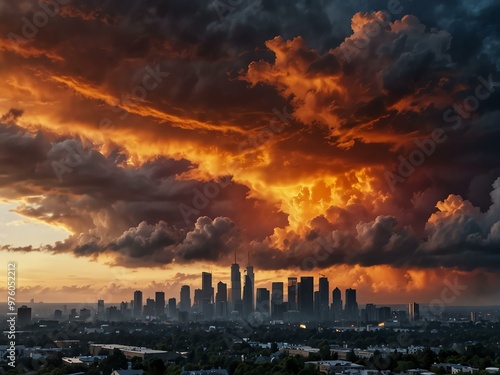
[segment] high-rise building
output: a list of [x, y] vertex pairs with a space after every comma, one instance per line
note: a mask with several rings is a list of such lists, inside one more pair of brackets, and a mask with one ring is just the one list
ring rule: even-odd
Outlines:
[[202, 272], [202, 308], [203, 316], [205, 320], [209, 320], [213, 318], [213, 311], [214, 293], [214, 289], [212, 285], [212, 274], [207, 272]]
[[329, 280], [325, 277], [321, 277], [319, 280], [319, 316], [318, 316], [321, 321], [325, 321], [329, 319]]
[[247, 318], [254, 310], [254, 274], [252, 266], [247, 266], [243, 291], [243, 303], [244, 317]]
[[264, 318], [264, 319], [268, 319], [270, 316], [270, 293], [268, 289], [264, 288], [257, 288], [256, 295], [256, 311], [262, 314]]
[[390, 307], [380, 307], [376, 310], [378, 310], [378, 322], [383, 322], [387, 320], [390, 320], [392, 316], [391, 309]]
[[239, 304], [239, 300], [240, 302], [242, 297], [241, 294], [241, 273], [239, 268], [239, 264], [236, 263], [236, 259], [235, 258], [235, 262], [231, 267], [231, 303], [233, 311], [238, 309], [234, 308]]
[[27, 305], [22, 305], [21, 307], [17, 309], [17, 313], [18, 323], [19, 327], [25, 327], [31, 324], [31, 312], [32, 312], [31, 308], [26, 306]]
[[226, 318], [227, 316], [227, 284], [222, 282], [223, 281], [219, 281], [217, 285], [216, 302], [216, 317], [221, 318]]
[[180, 311], [185, 311], [189, 312], [191, 308], [191, 303], [190, 286], [188, 285], [183, 285], [182, 287], [181, 285], [180, 296]]
[[345, 307], [345, 314], [347, 319], [353, 321], [358, 321], [359, 319], [359, 311], [357, 302], [356, 297], [356, 290], [354, 289], [348, 288], [350, 289], [346, 289], [345, 296], [346, 300]]
[[104, 301], [105, 300], [99, 299], [97, 303], [97, 319], [104, 319], [105, 317], [105, 312]]
[[143, 315], [144, 317], [148, 317], [150, 318], [155, 315], [155, 300], [151, 298], [147, 298], [146, 300], [146, 304], [144, 307], [143, 311]]
[[207, 272], [202, 272], [202, 298], [203, 300], [207, 300], [210, 305], [214, 302], [214, 289], [212, 285], [212, 274]]
[[57, 320], [62, 320], [63, 318], [63, 314], [62, 310], [58, 309], [57, 308], [54, 312], [54, 319]]
[[366, 322], [378, 322], [378, 311], [376, 305], [374, 304], [368, 303], [370, 304], [366, 304], [365, 311], [366, 316], [365, 319]]
[[134, 300], [133, 313], [133, 317], [137, 319], [137, 318], [141, 318], [142, 314], [142, 292], [138, 290], [134, 292]]
[[203, 300], [203, 293], [202, 289], [195, 289], [194, 292], [194, 305], [199, 306], [197, 307], [202, 306]]
[[414, 302], [408, 305], [408, 318], [410, 323], [413, 323], [419, 320], [420, 320], [419, 304]]
[[283, 318], [284, 309], [285, 305], [283, 300], [284, 290], [284, 282], [272, 282], [271, 299], [271, 318], [274, 320], [282, 320]]
[[287, 289], [288, 295], [288, 309], [289, 311], [293, 311], [297, 310], [297, 278], [295, 277], [289, 277], [288, 280], [288, 291]]
[[168, 316], [172, 319], [177, 319], [177, 313], [176, 298], [171, 298], [169, 299], [168, 300]]
[[340, 289], [337, 287], [333, 290], [332, 295], [332, 319], [335, 321], [340, 321], [342, 317], [343, 304], [342, 302], [341, 293]]
[[300, 280], [298, 300], [298, 305], [301, 316], [304, 319], [312, 319], [314, 316], [314, 278], [311, 276], [307, 276], [305, 277], [301, 277]]
[[165, 313], [165, 293], [163, 292], [156, 292], [155, 295], [155, 316], [159, 317], [164, 315]]

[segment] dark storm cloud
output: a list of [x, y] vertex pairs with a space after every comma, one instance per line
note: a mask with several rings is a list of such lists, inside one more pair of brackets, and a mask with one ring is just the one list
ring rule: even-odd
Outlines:
[[[18, 73], [42, 78], [37, 83], [43, 89], [54, 75], [74, 79], [77, 87], [88, 83], [117, 99], [141, 82], [144, 66], [160, 64], [169, 74], [158, 89], [148, 93], [147, 101], [155, 109], [216, 124], [228, 121], [246, 130], [267, 126], [274, 107], [290, 106], [297, 94], [281, 95], [279, 86], [256, 84], [251, 87], [242, 79], [253, 62], [276, 64], [276, 55], [265, 46], [268, 41], [283, 49], [293, 66], [305, 61], [301, 77], [325, 80], [334, 75], [344, 79], [349, 97], [342, 106], [331, 107], [341, 98], [308, 90], [308, 97], [316, 95], [320, 107], [311, 112], [316, 115], [338, 113], [346, 122], [339, 128], [348, 135], [342, 149], [335, 147], [339, 135], [328, 137], [314, 121], [294, 122], [281, 133], [291, 137], [271, 150], [267, 180], [294, 182], [293, 178], [307, 179], [334, 171], [340, 173], [363, 166], [376, 168], [396, 161], [397, 154], [413, 150], [413, 138], [443, 126], [442, 110], [474, 89], [478, 75], [498, 77], [499, 4], [492, 1], [481, 7], [466, 1], [442, 1], [438, 7], [430, 2], [401, 1], [401, 11], [391, 16], [393, 21], [407, 15], [392, 31], [385, 29], [350, 62], [343, 61], [339, 46], [353, 35], [352, 18], [369, 20], [377, 10], [387, 11], [388, 1], [245, 1], [221, 21], [211, 1], [88, 1], [78, 0], [61, 7], [35, 35], [14, 48], [7, 36], [11, 32], [22, 36], [23, 16], [30, 18], [39, 8], [34, 0], [24, 9], [21, 2], [12, 2], [0, 11], [0, 51], [6, 64], [1, 71], [8, 78], [18, 66], [30, 66]], [[383, 264], [406, 267], [496, 268], [499, 262], [497, 201], [485, 195], [499, 175], [498, 93], [494, 93], [415, 173], [386, 200], [384, 208], [373, 212], [365, 201], [351, 197], [350, 181], [344, 182], [346, 207], [333, 206], [304, 226], [309, 227], [306, 235], [290, 233], [278, 242], [267, 237], [287, 225], [286, 215], [271, 203], [249, 198], [250, 188], [233, 182], [187, 223], [179, 210], [179, 203], [193, 206], [194, 188], [201, 192], [208, 183], [179, 177], [197, 167], [187, 159], [176, 160], [161, 156], [138, 167], [127, 165], [128, 154], [119, 148], [106, 156], [85, 141], [43, 132], [28, 132], [16, 125], [23, 111], [15, 108], [1, 117], [0, 138], [0, 191], [7, 200], [28, 197], [16, 210], [26, 216], [68, 228], [74, 233], [65, 241], [43, 248], [53, 252], [72, 252], [79, 256], [114, 255], [118, 264], [134, 268], [196, 261], [227, 262], [233, 248], [252, 247], [257, 267], [267, 269], [311, 266], [315, 260], [319, 268], [342, 264], [369, 266]], [[69, 105], [59, 113], [67, 120], [79, 115], [95, 127], [99, 124], [79, 105]], [[52, 163], [68, 159], [68, 152], [78, 162], [58, 182]], [[215, 147], [223, 147], [225, 140], [201, 131], [187, 135]], [[120, 121], [122, 132], [147, 132], [142, 118], [132, 125]], [[153, 130], [162, 139], [186, 134], [164, 127]], [[374, 184], [375, 195], [382, 195], [388, 188]], [[35, 251], [32, 247], [14, 249], [2, 244], [4, 250]], [[42, 92], [37, 99], [45, 105], [51, 104]], [[437, 216], [435, 204], [444, 201]], [[300, 48], [288, 48], [293, 39]], [[395, 107], [407, 95], [409, 100]]]

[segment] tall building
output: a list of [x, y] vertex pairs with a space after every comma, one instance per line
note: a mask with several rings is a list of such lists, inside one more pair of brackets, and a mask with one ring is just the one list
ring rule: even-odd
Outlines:
[[209, 320], [213, 318], [213, 311], [214, 293], [214, 289], [212, 285], [212, 274], [207, 272], [202, 272], [202, 308], [203, 316], [205, 320]]
[[165, 313], [165, 293], [163, 292], [156, 292], [155, 295], [155, 316], [159, 317], [164, 315]]
[[155, 315], [155, 300], [151, 298], [147, 298], [146, 300], [146, 304], [144, 307], [143, 311], [143, 315], [144, 317], [148, 317], [150, 318]]
[[366, 304], [366, 309], [365, 307], [366, 314], [365, 321], [370, 322], [378, 322], [379, 319], [378, 314], [378, 310], [376, 306], [376, 305], [369, 303], [370, 304]]
[[231, 301], [232, 309], [237, 311], [236, 307], [239, 303], [241, 300], [241, 273], [239, 268], [239, 264], [236, 263], [236, 256], [235, 258], [235, 262], [231, 267]]
[[190, 286], [188, 285], [183, 285], [182, 287], [181, 285], [180, 296], [180, 311], [185, 311], [189, 312], [191, 308], [191, 301]]
[[357, 302], [356, 297], [356, 290], [354, 289], [348, 288], [350, 289], [346, 289], [345, 295], [346, 301], [345, 306], [345, 310], [346, 318], [349, 320], [354, 321], [358, 321], [359, 319], [359, 311]]
[[321, 321], [326, 321], [329, 317], [329, 280], [325, 277], [321, 277], [319, 280], [319, 312], [318, 316]]
[[142, 312], [142, 292], [138, 290], [134, 292], [134, 298], [133, 313], [133, 317], [136, 318], [141, 318]]
[[283, 320], [284, 307], [285, 305], [283, 300], [284, 288], [284, 282], [272, 282], [271, 299], [271, 318], [274, 320]]
[[105, 312], [104, 301], [105, 300], [99, 299], [97, 303], [97, 319], [104, 319], [105, 317]]
[[289, 311], [293, 311], [297, 310], [297, 278], [295, 277], [289, 277], [288, 280], [288, 309]]
[[207, 300], [210, 305], [214, 302], [214, 289], [212, 285], [212, 274], [207, 272], [202, 272], [202, 298], [203, 300]]
[[264, 318], [264, 319], [268, 319], [270, 316], [270, 293], [268, 289], [264, 288], [257, 288], [256, 295], [256, 311], [262, 314]]
[[216, 317], [222, 318], [226, 318], [227, 316], [227, 284], [222, 282], [223, 281], [219, 281], [217, 285], [217, 291], [215, 301], [216, 299]]
[[337, 287], [333, 290], [332, 295], [332, 319], [335, 321], [340, 321], [342, 317], [343, 304], [342, 302], [341, 293], [340, 289]]
[[410, 323], [413, 323], [419, 320], [420, 320], [419, 304], [414, 302], [408, 305], [408, 318]]
[[176, 298], [170, 298], [168, 301], [168, 316], [172, 319], [177, 319], [177, 313]]
[[298, 300], [298, 305], [301, 316], [304, 319], [312, 319], [314, 316], [314, 277], [310, 276], [302, 277], [301, 276], [300, 280]]
[[31, 308], [27, 307], [26, 305], [22, 305], [19, 309], [18, 307], [17, 313], [18, 325], [21, 327], [25, 327], [31, 324], [31, 312], [32, 312]]
[[243, 291], [243, 303], [244, 317], [247, 318], [254, 310], [254, 272], [252, 266], [247, 266]]

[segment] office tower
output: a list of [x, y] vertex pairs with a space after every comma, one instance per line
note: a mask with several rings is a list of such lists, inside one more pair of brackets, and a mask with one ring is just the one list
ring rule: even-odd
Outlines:
[[231, 267], [231, 301], [232, 309], [237, 311], [236, 307], [240, 300], [241, 302], [241, 273], [239, 268], [239, 264], [236, 263], [236, 255], [235, 258], [235, 262]]
[[54, 319], [57, 320], [62, 320], [63, 316], [63, 314], [62, 310], [58, 309], [57, 308], [54, 312]]
[[314, 316], [314, 278], [310, 276], [302, 277], [300, 279], [298, 306], [302, 319], [312, 319]]
[[150, 318], [155, 315], [155, 300], [150, 298], [146, 298], [146, 303], [143, 309], [143, 315], [144, 317], [148, 317]]
[[332, 319], [335, 321], [340, 321], [342, 317], [343, 304], [342, 302], [341, 293], [340, 289], [337, 287], [333, 290], [332, 295]]
[[217, 285], [216, 302], [216, 316], [220, 318], [226, 318], [227, 316], [227, 284], [222, 282], [223, 281], [219, 281]]
[[159, 317], [164, 315], [165, 311], [165, 293], [163, 292], [156, 292], [155, 295], [155, 316]]
[[314, 314], [314, 318], [319, 321], [320, 319], [320, 302], [319, 291], [314, 291], [313, 294], [313, 302], [314, 308], [313, 306]]
[[379, 324], [381, 322], [385, 322], [386, 320], [390, 320], [392, 315], [390, 307], [379, 307], [377, 310], [378, 320]]
[[243, 303], [244, 317], [247, 318], [254, 310], [254, 274], [252, 266], [248, 266], [246, 271], [245, 280], [243, 291]]
[[319, 317], [320, 321], [324, 321], [328, 320], [329, 316], [329, 280], [325, 277], [321, 277], [319, 280]]
[[264, 288], [257, 288], [256, 295], [256, 311], [262, 314], [264, 319], [268, 319], [270, 316], [270, 293], [268, 289]]
[[202, 299], [208, 301], [211, 305], [214, 301], [214, 290], [212, 286], [212, 274], [207, 272], [202, 272]]
[[31, 308], [27, 307], [26, 305], [22, 305], [21, 307], [17, 309], [17, 315], [18, 323], [19, 327], [25, 327], [31, 324], [31, 312], [32, 312]]
[[283, 318], [284, 309], [285, 305], [283, 300], [284, 290], [284, 282], [273, 282], [271, 292], [271, 318], [274, 320], [282, 320]]
[[378, 322], [378, 311], [376, 305], [369, 303], [370, 304], [366, 304], [365, 313], [366, 314], [365, 319], [364, 321], [369, 322]]
[[195, 289], [194, 292], [194, 305], [201, 306], [203, 301], [203, 293], [202, 289]]
[[214, 290], [212, 286], [212, 274], [207, 272], [202, 272], [202, 309], [204, 320], [209, 320], [213, 318], [213, 314]]
[[111, 306], [106, 309], [106, 319], [109, 321], [121, 321], [122, 319], [122, 315], [120, 310], [118, 310], [117, 306]]
[[356, 299], [356, 290], [354, 289], [348, 288], [350, 289], [346, 289], [346, 293], [345, 295], [346, 301], [345, 308], [346, 318], [349, 320], [354, 321], [358, 321], [359, 319], [359, 314], [358, 305]]
[[409, 322], [412, 323], [416, 322], [416, 321], [420, 320], [419, 305], [418, 303], [413, 302], [408, 305], [408, 314]]
[[297, 278], [295, 277], [289, 277], [288, 280], [288, 309], [289, 311], [293, 311], [297, 310]]
[[72, 309], [70, 310], [69, 319], [70, 321], [74, 321], [76, 318], [77, 314], [77, 310], [76, 309]]
[[181, 285], [180, 296], [180, 311], [185, 311], [189, 312], [191, 308], [191, 304], [190, 287], [189, 285], [183, 285], [182, 287]]
[[100, 319], [104, 319], [105, 317], [105, 311], [104, 304], [104, 300], [100, 299], [99, 298], [97, 305], [97, 318]]
[[141, 318], [142, 312], [142, 292], [138, 290], [134, 292], [134, 296], [133, 313], [133, 317], [137, 319], [137, 318]]
[[168, 314], [171, 319], [177, 319], [177, 311], [176, 302], [176, 298], [170, 298], [168, 301]]
[[89, 309], [83, 308], [84, 309], [80, 309], [79, 318], [80, 320], [85, 321], [90, 320], [91, 316], [91, 311]]

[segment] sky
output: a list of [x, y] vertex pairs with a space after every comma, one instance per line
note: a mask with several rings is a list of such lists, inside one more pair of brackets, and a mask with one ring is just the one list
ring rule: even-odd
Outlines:
[[[235, 257], [243, 269], [250, 262], [255, 268], [256, 287], [270, 287], [271, 281], [285, 281], [290, 276], [328, 276], [331, 288], [357, 288], [359, 303], [439, 303], [467, 305], [498, 305], [500, 301], [500, 126], [500, 3], [493, 1], [329, 0], [173, 0], [169, 1], [23, 0], [0, 3], [0, 172], [0, 254], [5, 271], [9, 262], [17, 262], [17, 298], [23, 301], [66, 302], [129, 301], [138, 288], [148, 297], [158, 290], [178, 299], [181, 285], [201, 286], [201, 271], [212, 271], [214, 283], [230, 280], [229, 268]], [[0, 285], [0, 300], [6, 300], [6, 285]]]

